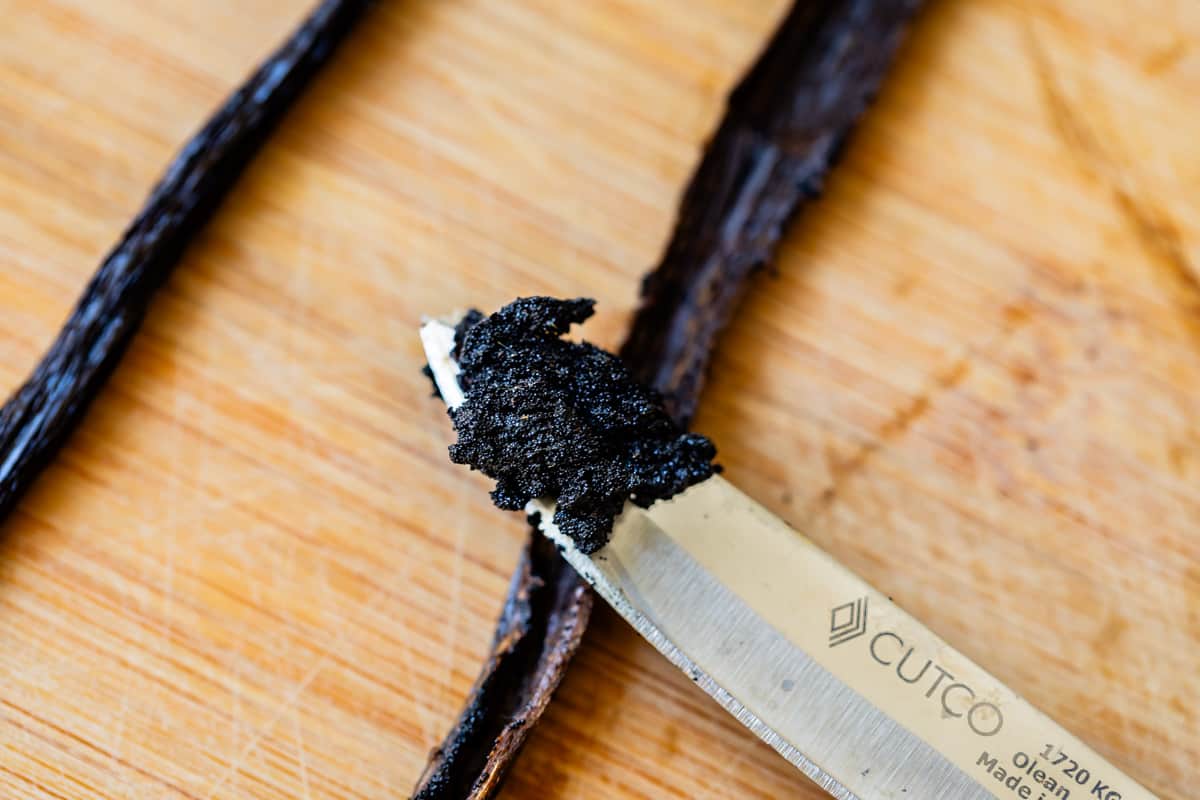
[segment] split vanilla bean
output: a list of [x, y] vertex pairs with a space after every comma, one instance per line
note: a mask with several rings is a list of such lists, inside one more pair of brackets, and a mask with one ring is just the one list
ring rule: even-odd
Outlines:
[[[660, 264], [645, 278], [642, 302], [620, 355], [637, 378], [662, 393], [668, 410], [681, 425], [692, 417], [719, 332], [727, 325], [752, 275], [771, 261], [785, 227], [804, 203], [817, 196], [851, 129], [876, 93], [921, 0], [801, 0], [793, 6], [752, 69], [730, 95], [725, 114], [683, 196], [672, 237]], [[494, 796], [519, 750], [559, 684], [585, 630], [592, 603], [591, 591], [535, 529], [508, 592], [490, 653], [456, 725], [433, 755], [413, 795], [419, 800], [480, 800]]]
[[99, 267], [52, 345], [27, 380], [0, 410], [0, 523], [5, 519], [67, 439], [119, 361], [147, 312], [150, 300], [178, 262], [187, 244], [192, 241], [291, 105], [368, 8], [373, 0], [324, 0], [281, 46], [232, 94], [178, 154], [120, 240]]

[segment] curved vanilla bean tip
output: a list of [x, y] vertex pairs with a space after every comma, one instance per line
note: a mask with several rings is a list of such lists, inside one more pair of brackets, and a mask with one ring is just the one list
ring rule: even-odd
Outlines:
[[[642, 303], [620, 355], [638, 378], [663, 393], [669, 413], [684, 423], [693, 413], [716, 340], [730, 318], [751, 276], [772, 258], [784, 228], [806, 201], [815, 197], [855, 122], [874, 96], [920, 0], [802, 0], [795, 4], [750, 72], [730, 96], [726, 113], [683, 197], [672, 237], [660, 264], [645, 278]], [[479, 800], [494, 797], [509, 766], [557, 687], [583, 633], [591, 600], [581, 578], [553, 553], [544, 573], [520, 565], [499, 621], [495, 644], [455, 727], [448, 734], [418, 786], [416, 796], [422, 800]], [[541, 580], [554, 587], [545, 603], [528, 607], [515, 628], [511, 616], [529, 584]], [[528, 550], [546, 547], [535, 529]], [[521, 648], [507, 644], [515, 636]]]
[[58, 336], [24, 385], [0, 409], [0, 523], [4, 520], [66, 440], [122, 356], [144, 316], [155, 290], [165, 281], [186, 247], [211, 215], [283, 115], [368, 8], [373, 0], [325, 0], [264, 63], [232, 94], [176, 156], [121, 239], [98, 268]]

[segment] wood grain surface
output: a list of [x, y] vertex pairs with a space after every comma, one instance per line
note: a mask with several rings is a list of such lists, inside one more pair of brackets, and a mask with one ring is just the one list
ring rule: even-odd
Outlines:
[[[85, 424], [0, 538], [0, 796], [7, 798], [389, 798], [405, 796], [471, 684], [525, 531], [520, 516], [491, 508], [484, 480], [447, 463], [450, 426], [421, 374], [418, 317], [472, 304], [489, 309], [519, 294], [593, 295], [601, 306], [588, 337], [614, 346], [670, 227], [675, 202], [728, 88], [780, 16], [784, 0], [520, 0], [385, 0], [272, 142], [160, 297], [145, 328]], [[722, 346], [696, 427], [719, 442], [729, 477], [1165, 799], [1195, 798], [1200, 779], [1200, 93], [1200, 7], [1191, 1], [938, 0], [930, 7], [822, 201], [788, 237], [777, 274], [763, 277]], [[176, 148], [226, 92], [307, 10], [303, 0], [0, 0], [0, 386], [15, 389], [47, 345], [85, 282]], [[600, 608], [576, 664], [509, 781], [508, 798], [822, 797], [606, 610]]]

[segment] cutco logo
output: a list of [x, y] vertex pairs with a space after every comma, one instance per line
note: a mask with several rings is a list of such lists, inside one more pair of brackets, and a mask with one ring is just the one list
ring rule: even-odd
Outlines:
[[868, 603], [868, 597], [863, 597], [854, 601], [834, 607], [831, 612], [830, 634], [829, 647], [835, 647], [862, 636], [866, 631]]
[[[1003, 715], [998, 706], [980, 698], [974, 689], [928, 657], [924, 657], [897, 632], [890, 630], [880, 630], [870, 637], [866, 648], [871, 659], [895, 675], [898, 680], [922, 693], [924, 698], [935, 704], [943, 719], [963, 720], [972, 732], [982, 737], [994, 736], [1003, 728]], [[867, 632], [868, 598], [864, 597], [835, 607], [831, 611], [829, 647], [834, 648], [864, 636]]]

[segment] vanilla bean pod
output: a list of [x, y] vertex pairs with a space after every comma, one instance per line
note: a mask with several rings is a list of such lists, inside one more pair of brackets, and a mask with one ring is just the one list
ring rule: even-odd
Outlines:
[[[683, 196], [673, 234], [660, 263], [644, 280], [642, 302], [620, 355], [641, 379], [661, 391], [674, 418], [685, 423], [694, 411], [718, 335], [730, 319], [750, 277], [771, 261], [785, 227], [804, 203], [817, 196], [850, 131], [878, 89], [920, 0], [801, 0], [793, 6], [752, 69], [730, 95], [725, 114]], [[494, 796], [533, 726], [544, 711], [582, 637], [592, 605], [591, 591], [537, 532], [533, 531], [509, 590], [490, 653], [454, 729], [434, 753], [413, 795], [419, 800], [480, 800]]]
[[228, 99], [176, 156], [132, 223], [98, 268], [57, 337], [24, 385], [0, 409], [0, 521], [4, 520], [66, 440], [122, 356], [145, 315], [152, 296], [178, 262], [186, 245], [194, 238], [278, 122], [370, 5], [372, 0], [324, 0], [291, 35]]

